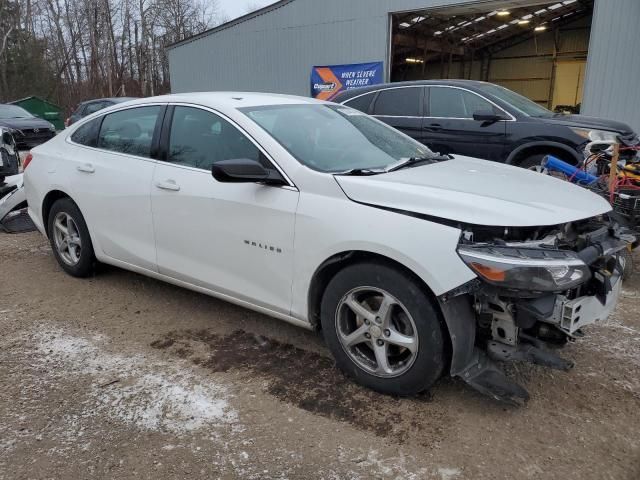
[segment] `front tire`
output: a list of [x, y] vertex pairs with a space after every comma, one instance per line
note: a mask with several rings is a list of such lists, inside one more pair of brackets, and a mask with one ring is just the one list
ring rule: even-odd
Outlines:
[[423, 286], [410, 275], [385, 263], [367, 262], [349, 266], [338, 272], [328, 285], [323, 296], [321, 307], [321, 319], [324, 337], [339, 367], [356, 381], [362, 385], [383, 393], [395, 395], [412, 395], [425, 390], [432, 386], [440, 376], [446, 363], [443, 332], [439, 314], [424, 290]]
[[543, 159], [548, 155], [546, 154], [534, 154], [536, 155], [531, 155], [525, 158], [517, 165], [521, 167], [529, 170], [536, 171], [542, 173], [542, 167], [541, 167]]
[[541, 165], [543, 161], [549, 154], [536, 154], [528, 157], [521, 161], [518, 165], [522, 168], [539, 173], [557, 178], [561, 180], [568, 180], [568, 176], [563, 173], [558, 171], [551, 171]]
[[85, 221], [77, 205], [69, 198], [63, 198], [54, 203], [49, 214], [47, 232], [54, 255], [59, 264], [65, 272], [75, 277], [87, 277], [94, 273], [95, 257], [89, 232]]

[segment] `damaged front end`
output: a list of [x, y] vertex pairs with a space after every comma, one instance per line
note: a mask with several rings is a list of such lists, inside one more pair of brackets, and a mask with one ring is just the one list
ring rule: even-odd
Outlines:
[[[561, 370], [573, 368], [573, 363], [560, 357], [548, 348], [550, 344], [562, 345], [583, 335], [583, 328], [607, 318], [617, 303], [621, 289], [625, 258], [623, 254], [637, 240], [607, 217], [599, 217], [552, 227], [518, 228], [464, 226], [458, 250], [460, 257], [477, 275], [477, 279], [438, 298], [451, 332], [454, 355], [451, 372], [478, 390], [499, 400], [519, 405], [528, 399], [527, 391], [507, 378], [494, 361], [523, 361]], [[473, 326], [472, 336], [468, 330], [471, 322]]]

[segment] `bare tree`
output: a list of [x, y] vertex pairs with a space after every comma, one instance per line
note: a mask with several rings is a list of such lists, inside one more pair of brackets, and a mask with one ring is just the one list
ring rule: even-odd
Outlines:
[[216, 0], [0, 0], [0, 102], [28, 95], [41, 95], [69, 109], [80, 101], [90, 98], [119, 95], [144, 96], [167, 92], [169, 88], [169, 72], [166, 49], [170, 44], [199, 33], [217, 24], [223, 16]]

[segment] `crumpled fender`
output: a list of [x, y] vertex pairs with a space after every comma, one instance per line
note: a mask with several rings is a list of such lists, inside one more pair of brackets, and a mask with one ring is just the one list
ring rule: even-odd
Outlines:
[[465, 294], [454, 296], [449, 296], [446, 294], [438, 297], [439, 305], [445, 321], [449, 334], [451, 342], [452, 352], [450, 371], [451, 376], [457, 376], [463, 372], [475, 361], [474, 348], [476, 333], [476, 317], [472, 305], [470, 295]]

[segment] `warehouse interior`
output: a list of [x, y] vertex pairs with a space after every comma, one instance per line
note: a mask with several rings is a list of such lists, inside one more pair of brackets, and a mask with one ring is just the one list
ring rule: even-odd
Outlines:
[[395, 13], [391, 15], [390, 75], [392, 81], [459, 78], [487, 81], [502, 85], [521, 94], [550, 109], [563, 112], [580, 113], [594, 4], [594, 0], [572, 0], [549, 2], [532, 1], [523, 6], [523, 1], [503, 0], [470, 5]]

